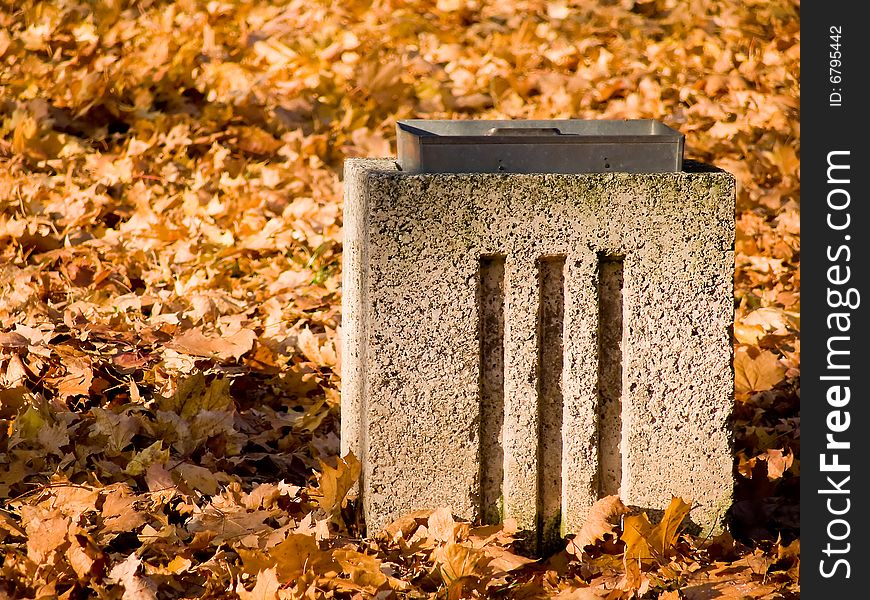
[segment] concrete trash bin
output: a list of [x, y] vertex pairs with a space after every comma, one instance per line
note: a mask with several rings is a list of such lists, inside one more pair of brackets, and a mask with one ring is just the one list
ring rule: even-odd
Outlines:
[[[464, 518], [492, 522], [511, 516], [543, 546], [580, 528], [595, 500], [618, 493], [626, 504], [651, 509], [665, 508], [674, 494], [694, 502], [690, 518], [706, 531], [717, 530], [732, 499], [732, 458], [728, 420], [733, 398], [731, 330], [733, 319], [734, 178], [721, 170], [682, 163], [682, 137], [643, 122], [657, 142], [637, 141], [637, 147], [658, 148], [657, 172], [627, 172], [634, 152], [604, 149], [622, 162], [573, 166], [569, 173], [491, 171], [494, 164], [523, 170], [509, 152], [493, 160], [479, 148], [489, 143], [497, 156], [504, 142], [442, 144], [435, 159], [402, 128], [415, 128], [420, 139], [436, 135], [447, 126], [400, 122], [400, 167], [392, 160], [351, 159], [345, 162], [342, 451], [353, 451], [363, 464], [359, 491], [368, 531], [372, 533], [408, 511], [445, 505]], [[500, 137], [533, 152], [528, 140], [563, 136], [572, 122], [521, 122], [532, 134], [491, 133], [512, 123], [475, 121], [473, 137]], [[604, 142], [557, 142], [563, 154], [594, 157], [617, 137], [611, 128]], [[471, 172], [426, 172], [424, 168], [452, 162]]]

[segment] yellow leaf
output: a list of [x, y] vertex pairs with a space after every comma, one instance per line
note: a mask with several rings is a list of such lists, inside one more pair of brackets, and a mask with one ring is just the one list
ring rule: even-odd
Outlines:
[[746, 344], [757, 344], [758, 340], [765, 335], [765, 331], [763, 327], [759, 325], [748, 325], [741, 322], [735, 322], [734, 327], [734, 336], [739, 343]]
[[230, 379], [215, 379], [206, 387], [205, 377], [200, 371], [190, 377], [180, 382], [175, 393], [172, 397], [159, 399], [159, 406], [163, 410], [175, 413], [185, 418], [192, 418], [204, 411], [230, 411], [233, 407], [233, 400], [229, 393]]
[[686, 503], [680, 498], [673, 496], [671, 502], [665, 511], [661, 521], [656, 528], [655, 549], [662, 554], [666, 553], [674, 544], [678, 536], [678, 529], [683, 520], [689, 513], [691, 509], [691, 503]]
[[405, 582], [395, 578], [387, 576], [381, 569], [381, 561], [374, 557], [349, 549], [337, 549], [332, 552], [332, 557], [341, 567], [343, 572], [348, 576], [348, 580], [336, 579], [336, 583], [341, 587], [364, 592], [371, 595], [375, 595], [379, 589], [386, 584], [392, 589], [397, 590], [407, 589], [410, 585]]
[[133, 456], [124, 470], [127, 475], [137, 476], [142, 474], [153, 464], [165, 464], [169, 457], [169, 449], [162, 449], [162, 441], [158, 440]]
[[303, 573], [304, 569], [321, 569], [325, 571], [333, 562], [329, 554], [320, 550], [316, 540], [313, 536], [298, 534], [290, 534], [285, 541], [270, 550], [270, 554], [276, 558], [277, 562], [278, 573], [282, 580], [294, 579]]
[[653, 534], [654, 529], [645, 512], [640, 515], [626, 516], [623, 520], [623, 531], [621, 538], [625, 545], [624, 557], [626, 561], [632, 560], [652, 558], [649, 541]]

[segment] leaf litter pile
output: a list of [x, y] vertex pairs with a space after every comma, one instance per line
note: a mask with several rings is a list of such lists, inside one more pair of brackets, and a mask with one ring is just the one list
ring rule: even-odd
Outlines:
[[[799, 442], [799, 2], [676, 0], [366, 1], [2, 0], [0, 15], [0, 598], [566, 598], [797, 598]], [[351, 489], [361, 467], [354, 456], [339, 457], [340, 362], [341, 164], [347, 156], [393, 156], [395, 120], [413, 118], [657, 118], [687, 134], [687, 157], [715, 164], [738, 176], [735, 294], [735, 495], [729, 534], [691, 536], [680, 527], [692, 500], [675, 498], [657, 523], [611, 496], [599, 501], [582, 530], [545, 561], [523, 557], [512, 522], [488, 526], [455, 520], [448, 507], [427, 507], [363, 538]]]

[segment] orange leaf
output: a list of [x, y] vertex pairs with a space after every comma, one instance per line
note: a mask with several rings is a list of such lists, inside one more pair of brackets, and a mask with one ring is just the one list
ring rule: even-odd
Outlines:
[[740, 348], [735, 353], [734, 363], [735, 373], [735, 391], [740, 392], [764, 391], [770, 389], [784, 378], [786, 370], [773, 353], [765, 350], [760, 352], [753, 357], [748, 349]]
[[585, 546], [595, 544], [596, 541], [603, 539], [605, 535], [612, 533], [619, 520], [628, 510], [616, 494], [599, 499], [591, 508], [589, 514], [580, 531], [568, 545], [569, 552], [574, 553], [572, 547], [581, 551]]

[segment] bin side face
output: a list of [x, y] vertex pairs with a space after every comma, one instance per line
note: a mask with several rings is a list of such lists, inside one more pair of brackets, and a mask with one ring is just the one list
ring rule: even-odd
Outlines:
[[[695, 503], [691, 518], [704, 528], [717, 527], [731, 502], [732, 484], [728, 421], [733, 395], [729, 328], [733, 317], [734, 182], [727, 173], [543, 175], [411, 175], [385, 171], [382, 163], [354, 159], [352, 168], [367, 174], [354, 182], [365, 190], [347, 193], [345, 215], [360, 211], [359, 199], [366, 198], [363, 260], [345, 260], [345, 269], [365, 273], [366, 293], [343, 291], [358, 304], [345, 314], [346, 346], [362, 350], [355, 358], [343, 353], [344, 370], [356, 374], [343, 382], [342, 432], [355, 432], [364, 464], [361, 492], [370, 534], [410, 510], [448, 505], [455, 513], [471, 520], [494, 513], [481, 503], [496, 503], [498, 517], [516, 517], [521, 528], [561, 534], [579, 530], [592, 504], [603, 492], [601, 465], [618, 462], [618, 490], [625, 502], [648, 509], [664, 509], [673, 493]], [[480, 360], [495, 355], [482, 347], [481, 323], [493, 321], [492, 310], [500, 311], [501, 400], [481, 402], [493, 384]], [[616, 436], [602, 422], [601, 384], [605, 379], [617, 391]], [[599, 298], [611, 288], [601, 285], [602, 261], [618, 261], [621, 286], [618, 302]], [[599, 345], [620, 340], [617, 361]], [[605, 330], [616, 311], [620, 314], [618, 335]], [[345, 285], [357, 285], [363, 276], [345, 273]], [[495, 464], [501, 488], [491, 489]], [[501, 294], [496, 302], [480, 294]], [[495, 270], [488, 260], [503, 261]]]

